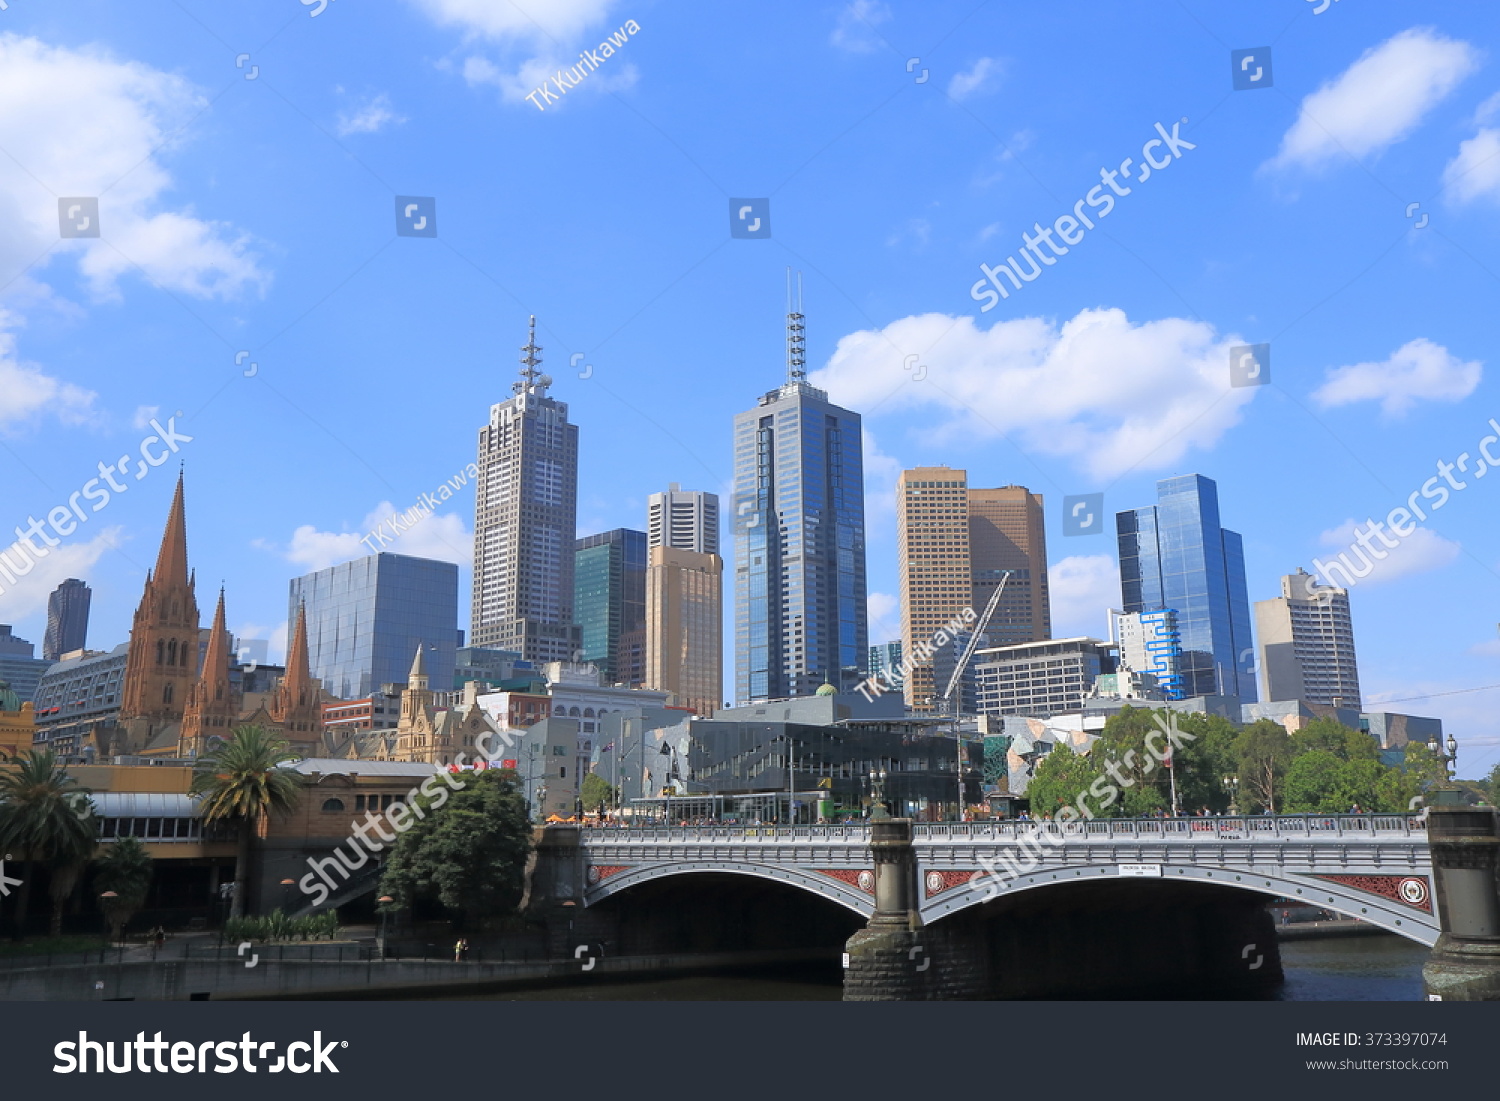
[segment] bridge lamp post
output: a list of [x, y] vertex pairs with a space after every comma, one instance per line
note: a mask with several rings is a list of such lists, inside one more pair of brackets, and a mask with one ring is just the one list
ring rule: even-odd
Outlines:
[[379, 941], [379, 956], [382, 960], [386, 958], [387, 930], [387, 920], [389, 912], [386, 907], [395, 901], [393, 897], [388, 895], [383, 895], [377, 900], [381, 907], [381, 919]]
[[1228, 775], [1223, 778], [1223, 785], [1229, 793], [1230, 799], [1228, 810], [1231, 816], [1238, 816], [1240, 812], [1237, 803], [1237, 790], [1240, 782], [1238, 776]]
[[884, 802], [884, 785], [888, 775], [887, 770], [882, 768], [878, 770], [871, 768], [869, 775], [871, 786], [872, 802], [870, 814], [871, 821], [889, 819], [890, 816]]
[[1443, 744], [1435, 734], [1427, 744], [1434, 756], [1442, 766], [1444, 782], [1450, 782], [1456, 775], [1456, 760], [1458, 745], [1455, 737], [1451, 735], [1447, 741], [1445, 754]]

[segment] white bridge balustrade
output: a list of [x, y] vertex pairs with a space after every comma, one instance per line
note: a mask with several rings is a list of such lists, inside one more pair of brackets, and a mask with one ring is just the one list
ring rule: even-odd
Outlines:
[[[1429, 946], [1436, 942], [1440, 930], [1431, 853], [1423, 818], [1404, 814], [1355, 814], [1085, 820], [1074, 823], [987, 820], [963, 823], [913, 823], [919, 911], [924, 923], [1014, 893], [1106, 878], [1191, 880], [1292, 899], [1355, 917]], [[583, 905], [593, 905], [636, 884], [673, 875], [710, 872], [749, 875], [814, 891], [868, 918], [875, 911], [875, 880], [868, 823], [851, 825], [747, 826], [737, 825], [584, 827], [579, 834]]]

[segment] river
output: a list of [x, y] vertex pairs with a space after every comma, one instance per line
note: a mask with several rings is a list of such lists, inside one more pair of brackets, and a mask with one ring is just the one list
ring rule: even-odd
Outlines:
[[[1423, 998], [1421, 971], [1430, 949], [1392, 934], [1286, 942], [1280, 946], [1286, 982], [1268, 998], [1289, 1001], [1417, 1001]], [[573, 985], [481, 995], [478, 1000], [540, 1001], [793, 1001], [840, 1000], [841, 978], [838, 968], [801, 965], [794, 969], [756, 975], [722, 974]]]

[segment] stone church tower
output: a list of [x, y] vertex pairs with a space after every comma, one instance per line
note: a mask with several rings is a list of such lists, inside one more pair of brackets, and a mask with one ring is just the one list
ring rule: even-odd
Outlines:
[[311, 678], [305, 606], [299, 606], [296, 624], [286, 663], [286, 670], [278, 685], [269, 710], [269, 715], [287, 742], [295, 748], [310, 750], [322, 745], [323, 721], [321, 686]]
[[178, 756], [196, 757], [208, 752], [212, 739], [229, 737], [241, 711], [240, 694], [233, 689], [230, 678], [230, 638], [226, 628], [224, 592], [221, 588], [201, 674], [189, 692], [180, 729]]
[[141, 601], [134, 615], [122, 691], [120, 722], [127, 730], [131, 750], [138, 751], [171, 724], [180, 723], [193, 685], [198, 679], [199, 612], [195, 596], [195, 579], [188, 567], [185, 527], [183, 478], [180, 473], [154, 571], [148, 575]]

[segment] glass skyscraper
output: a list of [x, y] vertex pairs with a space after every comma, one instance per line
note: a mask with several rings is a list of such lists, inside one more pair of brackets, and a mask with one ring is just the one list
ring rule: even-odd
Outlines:
[[596, 664], [603, 675], [603, 684], [641, 685], [645, 676], [646, 586], [647, 533], [623, 528], [578, 539], [575, 546], [574, 581], [574, 615], [580, 630], [580, 661]]
[[1131, 613], [1173, 609], [1180, 647], [1181, 692], [1186, 696], [1228, 695], [1249, 703], [1258, 701], [1250, 614], [1241, 535], [1221, 527], [1216, 483], [1198, 474], [1159, 480], [1157, 505], [1116, 513], [1124, 612]]
[[425, 660], [431, 683], [442, 688], [452, 685], [458, 629], [458, 568], [452, 563], [380, 552], [291, 580], [288, 622], [295, 625], [299, 604], [305, 602], [311, 675], [322, 679], [325, 692], [341, 699], [362, 699], [380, 691], [383, 684], [406, 682], [418, 644], [428, 647]]
[[802, 365], [802, 314], [789, 313], [788, 383], [761, 396], [757, 407], [735, 417], [735, 695], [738, 703], [812, 694], [825, 680], [842, 691], [851, 691], [864, 678], [868, 657], [861, 420], [859, 415], [829, 402], [827, 393], [806, 383]]
[[91, 589], [81, 579], [67, 578], [49, 595], [47, 624], [43, 648], [43, 657], [49, 661], [58, 661], [62, 654], [85, 648], [91, 600]]

